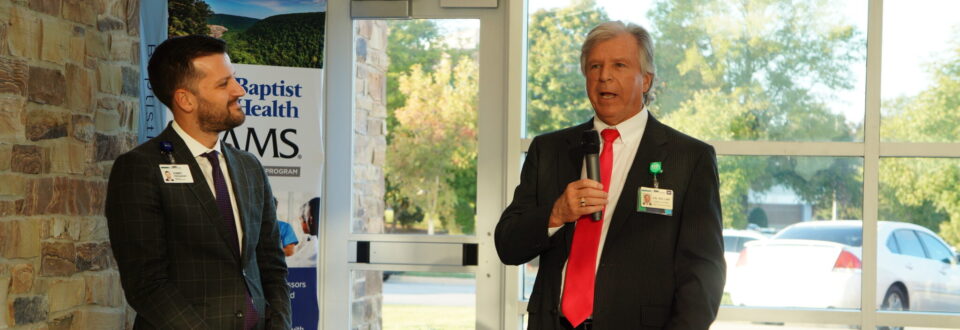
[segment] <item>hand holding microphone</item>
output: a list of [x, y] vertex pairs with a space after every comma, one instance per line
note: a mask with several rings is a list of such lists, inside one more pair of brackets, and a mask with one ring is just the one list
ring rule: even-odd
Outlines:
[[572, 182], [568, 184], [562, 195], [556, 201], [551, 212], [549, 227], [557, 227], [569, 222], [577, 221], [583, 215], [592, 214], [592, 220], [597, 221], [602, 220], [602, 210], [608, 202], [607, 195], [600, 182], [599, 159], [599, 134], [594, 130], [584, 131], [581, 145], [585, 156], [587, 178]]

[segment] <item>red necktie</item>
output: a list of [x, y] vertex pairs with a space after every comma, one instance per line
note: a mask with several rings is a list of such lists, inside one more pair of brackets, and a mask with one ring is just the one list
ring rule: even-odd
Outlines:
[[[593, 221], [590, 213], [579, 217], [576, 225], [570, 254], [568, 258], [561, 305], [563, 314], [574, 327], [579, 326], [593, 312], [596, 264], [598, 248], [603, 224], [603, 218], [599, 221]], [[608, 193], [613, 161], [613, 141], [621, 135], [616, 129], [606, 129], [601, 132], [604, 142], [600, 158], [601, 183], [604, 191]]]

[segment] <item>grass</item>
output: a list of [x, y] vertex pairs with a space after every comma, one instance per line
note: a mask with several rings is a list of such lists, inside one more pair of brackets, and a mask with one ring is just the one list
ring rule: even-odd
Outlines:
[[382, 319], [383, 329], [475, 329], [476, 322], [475, 315], [475, 308], [467, 306], [428, 306], [406, 305], [382, 305]]

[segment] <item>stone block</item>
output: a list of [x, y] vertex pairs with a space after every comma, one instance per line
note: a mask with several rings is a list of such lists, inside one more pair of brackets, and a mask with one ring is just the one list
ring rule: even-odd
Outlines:
[[63, 311], [84, 304], [85, 300], [86, 286], [83, 278], [76, 277], [63, 280], [57, 280], [50, 284], [46, 291], [49, 307], [50, 314]]
[[140, 37], [139, 26], [140, 22], [139, 21], [139, 8], [140, 0], [122, 0], [125, 5], [125, 18], [127, 30], [128, 35], [136, 37]]
[[40, 24], [40, 20], [31, 10], [18, 6], [13, 6], [10, 15], [10, 26], [7, 32], [9, 44], [9, 48], [11, 55], [23, 58], [39, 58], [40, 50], [40, 41], [37, 37], [40, 33], [41, 29]]
[[97, 15], [95, 5], [95, 1], [83, 0], [63, 0], [62, 14], [63, 18], [86, 25], [93, 26], [97, 24]]
[[40, 251], [40, 227], [35, 220], [17, 220], [15, 221], [0, 221], [0, 254], [5, 258], [32, 258], [38, 256]]
[[15, 325], [19, 326], [39, 322], [45, 321], [47, 317], [47, 309], [48, 311], [46, 300], [41, 296], [31, 296], [27, 297], [18, 297], [13, 300], [9, 307], [13, 312]]
[[80, 312], [78, 311], [74, 311], [65, 315], [52, 316], [50, 321], [47, 322], [48, 330], [68, 330], [72, 329], [74, 325], [74, 321], [79, 318]]
[[131, 59], [130, 63], [139, 67], [140, 59], [141, 61], [140, 54], [140, 49], [139, 40], [135, 40], [131, 42]]
[[90, 116], [84, 115], [75, 115], [71, 116], [70, 136], [82, 142], [89, 142], [93, 141], [95, 130], [95, 125], [93, 120]]
[[4, 111], [0, 111], [0, 141], [16, 142], [22, 139], [24, 131], [19, 110], [8, 112]]
[[73, 174], [82, 175], [90, 163], [92, 163], [92, 153], [87, 144], [69, 139], [58, 139], [49, 145], [50, 169], [50, 173], [65, 174]]
[[72, 26], [68, 23], [56, 18], [45, 17], [41, 19], [41, 59], [58, 64], [62, 64], [63, 62], [66, 50], [69, 45], [69, 40], [72, 35]]
[[81, 316], [79, 320], [74, 320], [74, 325], [73, 329], [125, 329], [126, 319], [125, 312], [113, 310], [97, 310], [85, 309], [80, 312]]
[[130, 146], [124, 137], [115, 135], [105, 135], [100, 133], [96, 133], [96, 149], [95, 161], [114, 160], [121, 154], [129, 150]]
[[124, 33], [123, 35], [117, 34], [110, 34], [110, 59], [118, 61], [129, 61], [131, 57], [129, 41]]
[[91, 33], [85, 33], [85, 45], [86, 55], [98, 59], [106, 59], [109, 54], [109, 46], [108, 35], [101, 33]]
[[20, 214], [23, 207], [24, 202], [23, 198], [18, 200], [0, 200], [0, 217], [4, 217], [9, 216]]
[[100, 32], [107, 32], [117, 30], [121, 30], [125, 29], [125, 25], [123, 21], [110, 16], [100, 15], [97, 20], [97, 27]]
[[110, 250], [110, 246], [108, 242], [103, 242], [99, 243], [86, 243], [78, 244], [76, 248], [77, 257], [76, 264], [79, 271], [95, 271], [104, 270], [110, 268], [113, 258]]
[[64, 217], [58, 216], [41, 220], [40, 236], [41, 240], [51, 239], [55, 239], [77, 241], [79, 237], [79, 233], [82, 225], [80, 220], [73, 220], [69, 217]]
[[97, 78], [99, 83], [99, 91], [105, 93], [117, 95], [121, 93], [122, 79], [121, 67], [116, 64], [102, 64], [98, 66], [98, 74]]
[[21, 60], [5, 57], [0, 57], [0, 94], [7, 93], [23, 96], [26, 95], [29, 77], [29, 70], [26, 62]]
[[121, 120], [120, 115], [116, 110], [108, 111], [101, 110], [96, 112], [94, 120], [96, 132], [99, 133], [115, 134], [118, 133], [121, 126], [120, 121]]
[[120, 307], [124, 305], [123, 294], [118, 273], [112, 272], [97, 272], [84, 276], [86, 287], [86, 303], [89, 304], [112, 307]]
[[93, 72], [75, 64], [67, 63], [65, 69], [66, 81], [69, 81], [66, 91], [67, 105], [71, 111], [83, 113], [90, 113], [93, 108], [93, 99], [94, 95], [93, 82]]
[[82, 241], [105, 241], [109, 239], [109, 233], [106, 218], [98, 217], [93, 217], [91, 218], [86, 218], [78, 222], [79, 227], [77, 240]]
[[61, 0], [30, 0], [28, 5], [30, 9], [49, 15], [54, 16], [60, 16], [61, 6]]
[[56, 105], [58, 106], [63, 104], [66, 97], [65, 78], [62, 72], [58, 70], [31, 66], [29, 69], [29, 78], [28, 97], [29, 101], [44, 104]]
[[53, 242], [43, 242], [41, 249], [42, 252], [40, 276], [68, 276], [77, 272], [76, 261], [76, 251], [73, 243]]
[[27, 112], [25, 116], [26, 138], [32, 141], [36, 141], [50, 139], [56, 139], [67, 136], [70, 118], [67, 114], [41, 110], [33, 110]]
[[[11, 280], [10, 276], [6, 276], [0, 275], [0, 307], [6, 307], [6, 303], [8, 299], [8, 294]], [[4, 329], [11, 326], [10, 321], [7, 316], [8, 314], [7, 309], [3, 308], [0, 311], [0, 329]]]
[[78, 194], [74, 198], [69, 201], [73, 202], [67, 206], [67, 211], [77, 215], [86, 216], [103, 215], [103, 210], [104, 202], [106, 202], [107, 192], [107, 184], [103, 181], [75, 180], [69, 180], [69, 182], [65, 182], [65, 191], [74, 191]]
[[17, 264], [12, 268], [11, 274], [10, 293], [15, 294], [28, 294], [33, 288], [36, 275], [33, 264]]
[[[7, 48], [8, 42], [7, 33], [9, 25], [5, 24], [0, 24], [0, 54], [8, 54], [8, 46]], [[9, 22], [9, 17], [5, 16], [0, 16], [0, 22]], [[9, 8], [0, 8], [0, 11], [9, 11]]]
[[21, 174], [13, 173], [4, 173], [0, 172], [0, 189], [0, 198], [12, 198], [10, 197], [18, 198], [22, 197], [25, 191], [25, 179]]
[[11, 170], [15, 172], [30, 174], [37, 174], [44, 173], [49, 167], [49, 163], [41, 147], [30, 145], [14, 145], [12, 149]]
[[66, 59], [73, 63], [83, 66], [86, 59], [86, 29], [81, 26], [73, 26], [72, 34], [69, 39], [68, 43], [68, 47], [66, 51]]
[[122, 87], [121, 91], [123, 96], [138, 97], [139, 93], [139, 89], [140, 75], [139, 69], [135, 69], [130, 67], [122, 67]]
[[12, 145], [6, 144], [0, 144], [0, 171], [6, 171], [10, 169], [12, 154]]

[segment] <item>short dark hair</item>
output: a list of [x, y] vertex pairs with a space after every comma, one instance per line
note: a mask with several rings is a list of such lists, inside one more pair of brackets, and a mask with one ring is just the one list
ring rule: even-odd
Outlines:
[[313, 197], [303, 206], [307, 207], [307, 211], [309, 214], [310, 218], [305, 220], [309, 227], [310, 233], [308, 234], [312, 235], [317, 236], [319, 231], [319, 225], [320, 197]]
[[204, 35], [189, 35], [167, 39], [155, 48], [148, 65], [148, 72], [151, 88], [154, 94], [163, 104], [172, 109], [172, 102], [173, 92], [179, 88], [186, 88], [193, 90], [194, 86], [185, 85], [199, 74], [192, 64], [193, 60], [199, 57], [215, 54], [226, 54], [227, 46], [223, 40]]

